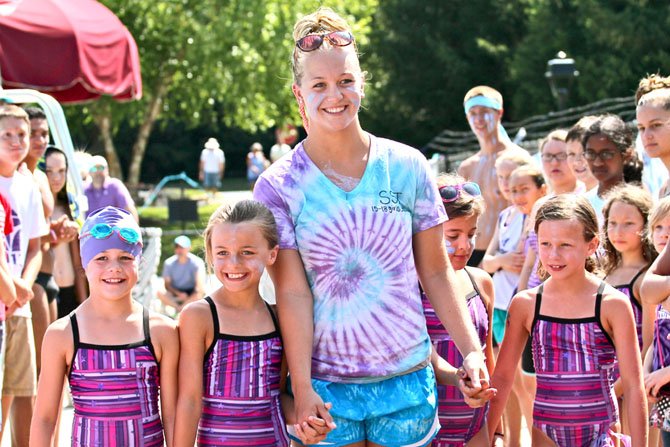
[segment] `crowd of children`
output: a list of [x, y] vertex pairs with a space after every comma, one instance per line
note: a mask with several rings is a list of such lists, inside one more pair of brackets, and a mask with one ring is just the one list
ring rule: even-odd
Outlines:
[[[64, 385], [68, 383], [74, 407], [72, 446], [287, 446], [291, 445], [368, 446], [520, 446], [524, 419], [534, 446], [670, 446], [670, 214], [669, 183], [657, 190], [643, 186], [643, 164], [633, 146], [633, 131], [616, 115], [585, 116], [570, 129], [553, 131], [538, 145], [539, 162], [508, 139], [501, 125], [502, 96], [490, 87], [478, 86], [465, 95], [464, 110], [482, 150], [464, 162], [458, 173], [432, 178], [426, 161], [417, 150], [365, 133], [357, 119], [365, 84], [354, 37], [346, 21], [326, 7], [298, 20], [294, 29], [293, 89], [308, 137], [255, 179], [254, 198], [215, 210], [203, 234], [207, 265], [222, 285], [207, 297], [186, 305], [176, 322], [146, 309], [132, 299], [143, 247], [141, 230], [130, 212], [110, 206], [90, 211], [80, 230], [72, 212], [66, 186], [68, 159], [61, 150], [49, 146], [45, 116], [10, 105], [0, 106], [0, 225], [8, 243], [0, 245], [0, 323], [3, 429], [9, 417], [13, 445], [52, 446], [56, 438]], [[645, 151], [670, 169], [670, 82], [654, 75], [641, 81], [637, 98], [638, 131]], [[258, 291], [265, 268], [275, 284], [277, 307], [268, 305]]]

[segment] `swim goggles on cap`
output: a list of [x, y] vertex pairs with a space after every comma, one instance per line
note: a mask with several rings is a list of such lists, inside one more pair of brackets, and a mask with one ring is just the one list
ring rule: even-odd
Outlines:
[[461, 191], [465, 191], [469, 195], [473, 197], [481, 196], [481, 192], [480, 188], [478, 184], [473, 182], [467, 182], [460, 184], [443, 186], [439, 188], [440, 195], [444, 203], [449, 203], [454, 201], [458, 199], [461, 195]]
[[129, 244], [134, 244], [141, 243], [139, 234], [134, 228], [123, 228], [103, 223], [97, 223], [89, 231], [81, 235], [81, 237], [89, 235], [96, 239], [106, 239], [110, 237], [115, 230], [121, 240]]
[[341, 47], [350, 45], [354, 40], [353, 35], [348, 31], [335, 31], [330, 33], [320, 34], [311, 34], [299, 39], [296, 43], [296, 47], [305, 52], [309, 52], [314, 51], [321, 47], [321, 46], [326, 38], [332, 45]]

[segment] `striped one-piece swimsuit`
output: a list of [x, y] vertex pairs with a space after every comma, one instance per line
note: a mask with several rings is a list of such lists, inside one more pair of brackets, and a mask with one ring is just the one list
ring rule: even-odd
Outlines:
[[643, 342], [642, 337], [642, 309], [641, 305], [635, 297], [633, 292], [635, 283], [640, 276], [646, 271], [647, 267], [645, 266], [632, 279], [629, 284], [615, 285], [613, 287], [625, 294], [628, 298], [631, 304], [635, 321], [638, 341], [640, 351], [642, 351]]
[[[478, 433], [484, 424], [489, 405], [474, 409], [465, 404], [463, 395], [457, 387], [438, 385], [438, 415], [441, 428], [431, 446], [438, 447], [447, 447], [462, 446]], [[455, 367], [461, 367], [463, 359], [455, 344], [437, 316], [425, 293], [422, 293], [422, 301], [428, 332], [434, 347], [437, 353]], [[475, 281], [466, 267], [465, 271], [471, 280], [474, 290], [466, 297], [468, 309], [480, 341], [482, 348], [485, 346], [488, 332], [489, 322], [487, 310]]]
[[74, 354], [69, 379], [74, 406], [74, 413], [72, 433], [72, 446], [90, 447], [131, 446], [143, 447], [163, 446], [164, 442], [163, 430], [158, 406], [159, 396], [159, 366], [151, 343], [148, 310], [143, 309], [143, 324], [144, 340], [133, 344], [111, 346], [88, 344], [81, 341], [75, 312], [70, 315], [74, 341]]
[[[658, 305], [656, 309], [656, 317], [654, 325], [654, 333], [652, 353], [652, 371], [656, 371], [665, 367], [670, 366], [670, 312], [661, 305]], [[655, 405], [650, 414], [650, 420], [653, 426], [667, 430], [668, 423], [659, 417], [658, 409]], [[670, 384], [663, 385], [658, 393], [658, 397], [670, 398]]]
[[533, 424], [545, 433], [560, 447], [590, 447], [613, 446], [610, 427], [618, 422], [618, 409], [613, 388], [614, 379], [615, 351], [613, 342], [602, 326], [600, 316], [602, 293], [606, 284], [602, 281], [598, 290], [595, 301], [594, 317], [571, 319], [546, 316], [541, 314], [543, 284], [539, 287], [536, 299], [535, 314], [531, 331], [533, 355], [537, 380], [537, 389], [533, 413]]
[[250, 446], [285, 447], [289, 445], [285, 422], [281, 412], [279, 399], [280, 391], [279, 387], [283, 349], [274, 312], [267, 306], [275, 327], [273, 332], [257, 336], [235, 336], [220, 333], [219, 320], [216, 306], [211, 298], [207, 296], [212, 315], [214, 327], [214, 340], [205, 355], [203, 369], [203, 407], [198, 429], [197, 446]]

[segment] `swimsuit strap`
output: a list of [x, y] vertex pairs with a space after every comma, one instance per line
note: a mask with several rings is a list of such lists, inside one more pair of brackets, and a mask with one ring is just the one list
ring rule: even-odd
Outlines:
[[143, 327], [144, 339], [145, 343], [149, 346], [151, 346], [150, 323], [150, 319], [149, 310], [145, 307], [143, 307]]
[[274, 328], [275, 326], [275, 331], [279, 332], [279, 326], [277, 318], [271, 307], [268, 303], [264, 301], [265, 304], [269, 312], [273, 322]]
[[600, 284], [598, 288], [595, 303], [595, 318], [596, 318], [599, 323], [601, 321], [600, 316], [602, 297], [603, 292], [606, 286], [606, 282], [601, 280]]
[[70, 313], [70, 319], [73, 336], [74, 346], [75, 353], [77, 349], [80, 342], [80, 338], [78, 325], [75, 312]]
[[648, 269], [648, 266], [645, 266], [639, 270], [630, 282], [631, 294], [632, 296], [632, 291], [634, 284], [639, 277]]
[[544, 283], [542, 283], [539, 287], [536, 295], [536, 299], [534, 316], [534, 320], [540, 315], [540, 311], [542, 298]]
[[471, 282], [476, 293], [481, 297], [481, 293], [472, 274], [466, 266], [464, 269], [464, 270], [468, 276]]
[[212, 298], [208, 296], [204, 299], [208, 302], [212, 314], [214, 330], [214, 340], [219, 335], [220, 331], [218, 314], [215, 303], [213, 302]]

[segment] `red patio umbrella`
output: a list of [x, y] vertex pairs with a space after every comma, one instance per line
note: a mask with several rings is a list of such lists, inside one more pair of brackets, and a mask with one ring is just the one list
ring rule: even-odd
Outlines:
[[107, 94], [119, 100], [140, 99], [142, 88], [138, 50], [132, 35], [116, 16], [106, 7], [94, 0], [0, 0], [0, 75], [3, 87], [18, 88], [30, 88], [50, 94], [62, 103], [87, 101]]

